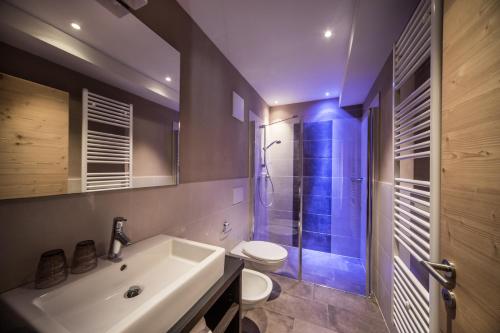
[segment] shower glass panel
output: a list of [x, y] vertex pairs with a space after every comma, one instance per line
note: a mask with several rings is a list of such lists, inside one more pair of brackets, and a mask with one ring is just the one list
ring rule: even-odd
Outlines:
[[303, 171], [302, 260], [303, 280], [361, 294], [365, 294], [365, 276], [364, 259], [366, 239], [365, 216], [363, 216], [362, 186], [365, 186], [365, 177], [362, 173], [361, 164], [361, 118], [346, 112], [322, 117], [306, 118], [303, 125]]
[[257, 166], [256, 185], [257, 189], [255, 204], [255, 215], [260, 217], [255, 219], [254, 230], [254, 240], [264, 240], [279, 244], [288, 249], [289, 256], [287, 261], [278, 273], [294, 278], [300, 278], [300, 234], [299, 230], [301, 206], [300, 192], [302, 171], [301, 144], [301, 126], [300, 119], [295, 118], [277, 122], [258, 129], [262, 144], [259, 154], [260, 158], [260, 166]]
[[366, 294], [366, 273], [365, 266], [367, 246], [367, 143], [367, 117], [362, 117], [361, 112], [351, 112], [338, 108], [329, 108], [323, 112], [303, 112], [302, 116], [278, 122], [271, 112], [271, 124], [260, 130], [260, 168], [256, 175], [256, 190], [260, 185], [260, 198], [256, 195], [254, 210], [255, 219], [253, 236], [255, 240], [271, 241], [287, 248], [289, 255], [288, 261], [279, 274], [359, 294]]

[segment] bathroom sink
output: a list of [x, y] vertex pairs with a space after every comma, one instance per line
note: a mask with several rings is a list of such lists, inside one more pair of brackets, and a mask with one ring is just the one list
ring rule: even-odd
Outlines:
[[28, 286], [15, 289], [1, 295], [2, 300], [36, 329], [41, 332], [83, 332], [87, 333], [109, 332], [165, 332], [183, 316], [224, 273], [224, 249], [218, 247], [163, 235], [159, 235], [123, 249], [122, 262], [114, 263], [100, 258], [97, 269], [82, 275], [70, 275], [63, 284], [44, 290], [38, 290]]

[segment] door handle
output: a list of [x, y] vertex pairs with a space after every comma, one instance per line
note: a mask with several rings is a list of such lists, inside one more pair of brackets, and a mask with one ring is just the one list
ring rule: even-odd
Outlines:
[[447, 289], [443, 288], [442, 287], [441, 293], [443, 300], [445, 304], [445, 307], [450, 319], [452, 319], [452, 320], [456, 318], [456, 306], [457, 308], [456, 302], [456, 298], [455, 293]]
[[[433, 277], [442, 285], [442, 287], [448, 290], [453, 290], [456, 285], [456, 269], [454, 264], [446, 259], [443, 259], [442, 263], [435, 263], [423, 260], [419, 261], [423, 266], [429, 273]], [[444, 274], [439, 273], [444, 271]]]

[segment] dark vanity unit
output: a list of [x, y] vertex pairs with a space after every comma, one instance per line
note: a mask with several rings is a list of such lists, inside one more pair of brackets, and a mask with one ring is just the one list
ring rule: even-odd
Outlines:
[[244, 266], [243, 261], [234, 257], [226, 256], [225, 259], [224, 274], [209, 290], [167, 333], [189, 333], [201, 318], [205, 317], [207, 325], [214, 333], [222, 333], [224, 332], [237, 333], [241, 332], [241, 280], [242, 270]]

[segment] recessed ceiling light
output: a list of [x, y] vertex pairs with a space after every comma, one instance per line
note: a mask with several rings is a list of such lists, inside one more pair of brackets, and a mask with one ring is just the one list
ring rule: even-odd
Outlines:
[[325, 92], [325, 96], [328, 97], [330, 96], [330, 92]]
[[328, 29], [326, 31], [325, 29], [324, 36], [326, 38], [330, 38], [334, 35], [333, 34], [332, 30]]
[[72, 28], [76, 30], [81, 30], [81, 26], [77, 23], [76, 22], [72, 22], [71, 25]]
[[173, 79], [169, 76], [168, 76], [164, 79], [168, 82], [171, 82], [172, 80]]
[[278, 100], [275, 100], [274, 103], [276, 106], [278, 104]]

